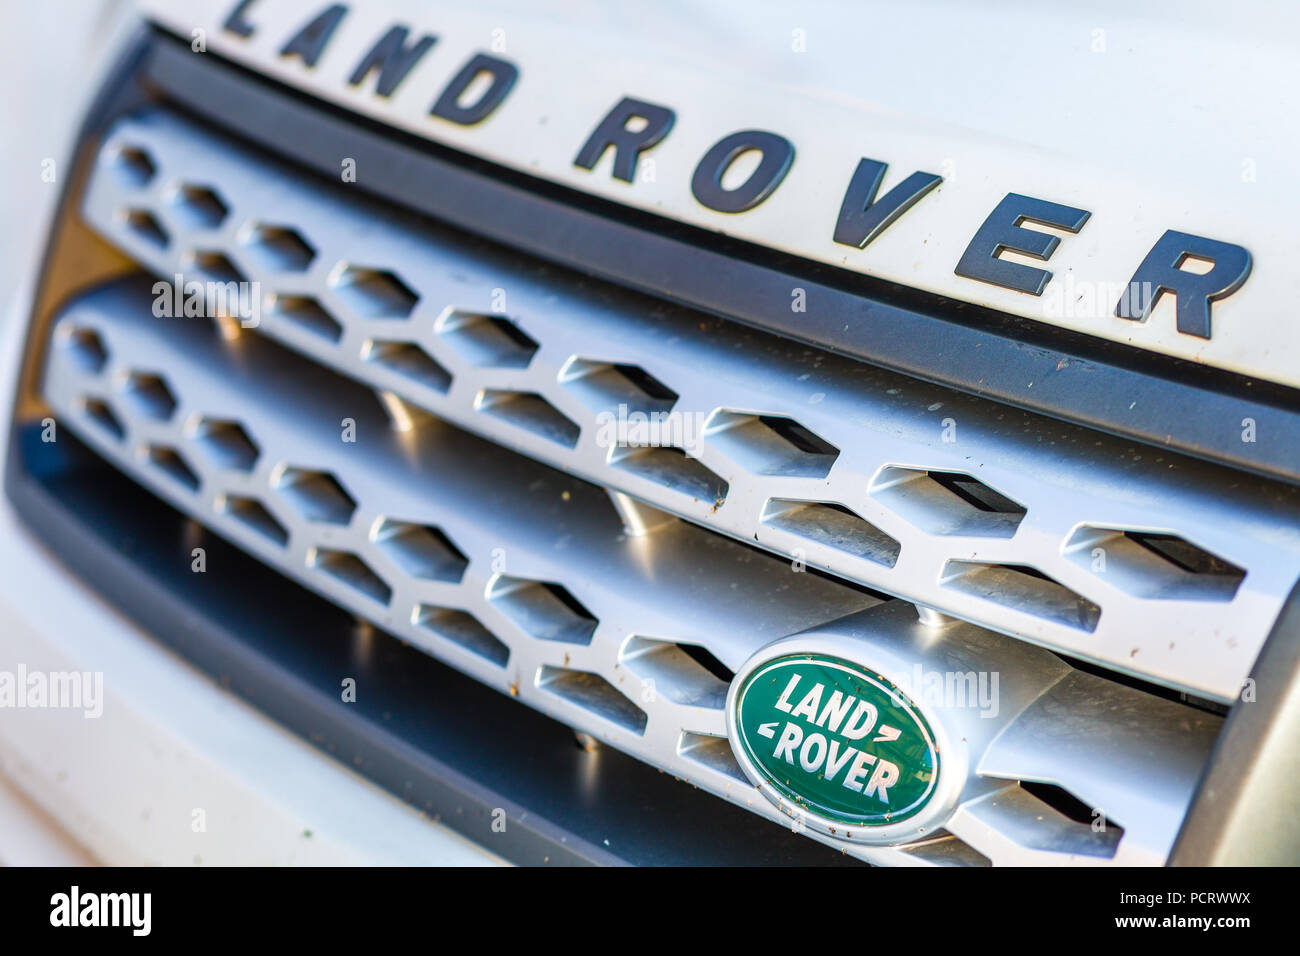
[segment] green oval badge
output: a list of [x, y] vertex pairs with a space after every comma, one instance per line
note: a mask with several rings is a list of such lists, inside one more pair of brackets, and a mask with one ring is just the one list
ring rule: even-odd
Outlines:
[[893, 684], [856, 664], [830, 656], [795, 654], [766, 661], [751, 674], [735, 698], [734, 726], [739, 748], [770, 786], [788, 801], [828, 821], [848, 827], [878, 827], [903, 821], [923, 810], [934, 790], [939, 768], [934, 736], [925, 720]]

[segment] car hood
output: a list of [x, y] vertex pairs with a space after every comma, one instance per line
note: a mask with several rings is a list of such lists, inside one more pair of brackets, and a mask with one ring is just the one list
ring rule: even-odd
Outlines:
[[[346, 9], [314, 64], [280, 54], [286, 43], [329, 5], [315, 0], [148, 0], [150, 16], [194, 44], [378, 122], [565, 186], [822, 263], [1111, 340], [1288, 385], [1300, 385], [1300, 335], [1291, 312], [1291, 274], [1300, 255], [1299, 200], [1285, 178], [1300, 138], [1280, 99], [1296, 86], [1300, 10], [1255, 4], [1185, 3], [1164, 14], [1113, 1], [1065, 8], [1014, 2], [812, 3], [779, 6], [721, 0], [616, 8], [597, 3], [498, 2], [472, 5], [415, 0], [378, 0]], [[1214, 303], [1210, 338], [1178, 331], [1173, 296], [1165, 295], [1143, 322], [1116, 317], [1115, 298], [1168, 229], [1242, 246], [1251, 254], [1252, 270], [1240, 288]], [[986, 217], [1011, 192], [1090, 212], [1078, 234], [1064, 233], [1047, 263], [1004, 255], [1052, 271], [1040, 296], [957, 275], [954, 269]], [[721, 213], [701, 203], [691, 189], [693, 173], [711, 147], [729, 133], [753, 129], [776, 132], [795, 147], [788, 173], [765, 200], [743, 213]], [[863, 157], [888, 164], [880, 195], [917, 170], [942, 176], [942, 182], [862, 249], [832, 241], [849, 180]], [[632, 183], [613, 177], [610, 153], [588, 170], [574, 160], [601, 119], [625, 96], [666, 107], [676, 114], [670, 133], [644, 155]], [[471, 126], [432, 116], [429, 109], [451, 77], [477, 52], [502, 57], [518, 67], [518, 79], [498, 108]], [[397, 23], [438, 38], [388, 97], [377, 93], [373, 76], [354, 86], [348, 79], [379, 38]]]

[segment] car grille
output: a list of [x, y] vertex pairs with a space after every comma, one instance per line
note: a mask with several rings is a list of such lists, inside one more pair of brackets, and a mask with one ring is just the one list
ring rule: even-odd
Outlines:
[[[979, 778], [941, 833], [901, 847], [844, 846], [870, 863], [1161, 862], [1167, 857], [1221, 724], [1222, 705], [1234, 700], [1300, 569], [1297, 494], [1273, 483], [943, 389], [553, 267], [382, 204], [220, 138], [160, 107], [117, 122], [103, 141], [83, 202], [84, 220], [156, 278], [120, 281], [67, 305], [53, 327], [43, 390], [57, 417], [124, 473], [261, 560], [387, 632], [574, 727], [736, 804], [789, 824], [746, 779], [730, 754], [723, 704], [730, 677], [751, 654], [779, 637], [847, 622], [867, 645], [904, 620], [952, 642], [981, 641], [1012, 668], [1047, 675], [1046, 691], [999, 721], [977, 764]], [[174, 276], [183, 281], [256, 283], [258, 321], [158, 318]]]

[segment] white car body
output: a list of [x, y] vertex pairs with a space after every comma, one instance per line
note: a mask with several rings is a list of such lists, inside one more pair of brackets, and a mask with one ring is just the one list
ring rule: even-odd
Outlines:
[[[248, 9], [258, 29], [246, 39], [222, 30], [234, 0], [148, 1], [109, 20], [82, 23], [103, 48], [101, 68], [80, 75], [82, 106], [44, 102], [63, 124], [60, 162], [67, 162], [83, 110], [132, 25], [143, 16], [248, 68], [362, 116], [522, 172], [682, 222], [957, 300], [1283, 385], [1300, 387], [1300, 335], [1289, 308], [1300, 201], [1285, 180], [1300, 145], [1300, 126], [1277, 121], [1278, 98], [1294, 85], [1300, 12], [1258, 4], [1187, 3], [1163, 12], [1112, 1], [1062, 9], [1015, 3], [734, 3], [631, 5], [499, 1], [483, 5], [397, 0], [354, 5], [345, 30], [312, 71], [278, 56], [279, 45], [323, 5], [312, 0], [262, 0]], [[0, 709], [0, 861], [177, 864], [500, 864], [502, 858], [418, 812], [263, 715], [129, 621], [48, 552], [2, 498], [0, 513], [0, 669], [103, 673], [102, 717], [55, 709]], [[1169, 296], [1142, 323], [1119, 319], [1110, 298], [1167, 228], [1246, 245], [1254, 260], [1249, 280], [1214, 305], [1214, 336], [1205, 339], [1178, 333]], [[955, 275], [952, 267], [1000, 198], [1012, 191], [1090, 210], [1085, 229], [1064, 238], [1049, 262], [1056, 281], [1048, 295], [1035, 298]], [[720, 135], [750, 127], [776, 130], [798, 144], [792, 171], [767, 202], [741, 216], [713, 212], [691, 197], [691, 170]], [[889, 163], [885, 191], [914, 169], [940, 173], [945, 181], [863, 250], [829, 240], [855, 161], [868, 156]], [[608, 154], [592, 171], [575, 167], [574, 154], [609, 107], [625, 95], [674, 105], [678, 121], [654, 151], [652, 172], [629, 184], [612, 178]], [[463, 128], [429, 119], [432, 96], [469, 55], [487, 49], [509, 54], [524, 75], [510, 99], [484, 123]], [[346, 80], [377, 34], [394, 21], [435, 32], [439, 41], [390, 99]], [[11, 297], [0, 337], [0, 429], [7, 429], [32, 306], [33, 268]], [[23, 231], [30, 248], [43, 247], [49, 204]]]

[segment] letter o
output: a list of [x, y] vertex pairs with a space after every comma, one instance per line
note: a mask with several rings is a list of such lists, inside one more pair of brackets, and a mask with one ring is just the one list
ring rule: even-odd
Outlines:
[[[806, 738], [802, 746], [799, 757], [801, 766], [805, 771], [814, 772], [820, 767], [825, 757], [828, 746], [825, 736], [819, 733], [813, 733]], [[811, 755], [810, 751], [815, 743], [817, 752], [815, 759]]]
[[[744, 212], [763, 202], [780, 184], [792, 165], [795, 150], [790, 141], [774, 133], [760, 130], [745, 130], [728, 135], [713, 146], [700, 161], [694, 173], [691, 186], [693, 195], [702, 204], [716, 211], [728, 213]], [[752, 150], [758, 150], [762, 155], [761, 161], [746, 181], [730, 191], [722, 187], [722, 179], [734, 161], [741, 155]]]

